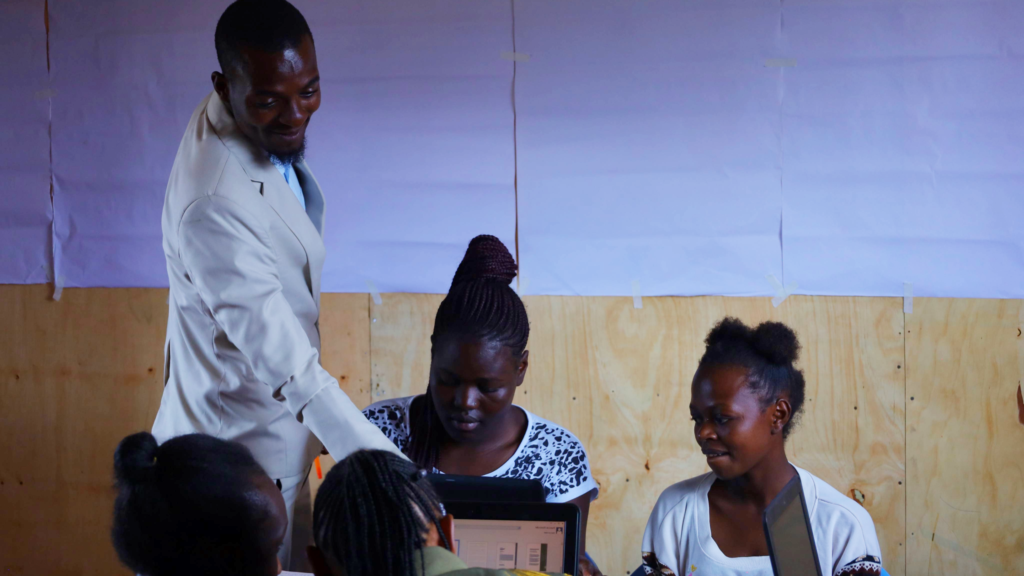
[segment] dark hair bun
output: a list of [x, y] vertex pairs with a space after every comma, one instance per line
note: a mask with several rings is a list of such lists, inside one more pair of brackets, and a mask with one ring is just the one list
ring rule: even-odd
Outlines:
[[739, 319], [731, 317], [726, 317], [719, 322], [709, 333], [704, 342], [709, 349], [716, 348], [728, 343], [739, 342], [749, 342], [752, 336], [752, 330]]
[[797, 360], [800, 347], [795, 332], [783, 323], [769, 321], [759, 325], [753, 332], [751, 344], [755, 351], [772, 364], [779, 365], [789, 365]]
[[506, 285], [511, 284], [517, 273], [517, 264], [507, 248], [497, 237], [489, 235], [479, 235], [471, 241], [453, 279], [452, 286], [462, 283], [482, 279], [497, 281]]
[[152, 478], [155, 471], [157, 455], [159, 447], [155, 438], [149, 432], [139, 432], [123, 439], [116, 450], [114, 458], [114, 465], [115, 477], [119, 483], [131, 483], [135, 484], [145, 482]]

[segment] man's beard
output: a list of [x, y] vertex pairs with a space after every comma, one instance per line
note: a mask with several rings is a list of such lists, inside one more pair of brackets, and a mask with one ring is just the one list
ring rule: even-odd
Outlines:
[[294, 164], [303, 161], [306, 148], [306, 140], [305, 136], [298, 147], [289, 151], [280, 151], [266, 150], [272, 162], [282, 165]]

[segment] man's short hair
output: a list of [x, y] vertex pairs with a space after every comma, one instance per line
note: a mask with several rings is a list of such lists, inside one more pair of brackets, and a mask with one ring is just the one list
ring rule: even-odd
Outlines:
[[295, 7], [285, 0], [237, 0], [226, 9], [218, 21], [215, 34], [215, 47], [222, 72], [227, 76], [234, 68], [244, 65], [242, 49], [254, 49], [268, 53], [275, 53], [299, 46], [305, 36], [312, 40], [312, 35], [305, 19]]

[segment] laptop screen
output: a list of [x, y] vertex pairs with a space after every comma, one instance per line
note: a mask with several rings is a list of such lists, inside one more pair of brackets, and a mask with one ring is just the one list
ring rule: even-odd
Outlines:
[[770, 528], [776, 552], [776, 560], [779, 576], [794, 576], [813, 575], [817, 573], [817, 568], [811, 540], [805, 520], [802, 502], [798, 497], [788, 502], [780, 512], [776, 521]]
[[516, 569], [543, 572], [561, 572], [564, 560], [566, 522], [553, 521], [456, 519], [454, 547], [459, 558], [470, 567], [511, 570]]
[[775, 576], [821, 576], [811, 527], [804, 500], [802, 485], [799, 474], [795, 475], [767, 507], [764, 514], [764, 526]]

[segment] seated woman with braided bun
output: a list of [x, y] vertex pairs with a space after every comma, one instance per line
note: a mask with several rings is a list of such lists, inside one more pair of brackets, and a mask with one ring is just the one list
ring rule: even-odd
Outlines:
[[541, 573], [519, 570], [502, 570], [467, 567], [451, 550], [455, 541], [452, 516], [444, 514], [437, 496], [426, 477], [426, 471], [393, 453], [379, 450], [354, 452], [332, 468], [320, 487], [315, 500], [313, 525], [315, 545], [307, 551], [315, 576], [540, 576]]
[[112, 535], [114, 547], [122, 563], [141, 576], [276, 576], [282, 571], [277, 555], [287, 535], [289, 524], [285, 503], [280, 490], [243, 445], [200, 434], [179, 436], [159, 445], [151, 434], [142, 432], [123, 438], [114, 455], [114, 468], [118, 493], [115, 502]]
[[796, 468], [786, 458], [785, 443], [803, 406], [806, 386], [802, 372], [793, 365], [800, 349], [795, 332], [779, 322], [765, 322], [752, 329], [735, 318], [726, 318], [713, 328], [706, 339], [706, 349], [692, 380], [690, 410], [696, 440], [712, 471], [668, 487], [660, 497], [650, 517], [643, 537], [642, 559], [646, 573], [662, 576], [718, 575], [727, 576], [771, 576], [773, 572], [761, 519], [766, 507], [797, 474], [800, 478], [823, 575], [829, 576], [877, 576], [884, 573], [881, 566], [880, 548], [872, 519], [864, 508], [809, 472]]
[[431, 342], [431, 361], [427, 394], [377, 402], [363, 411], [366, 416], [419, 467], [437, 473], [538, 480], [545, 486], [548, 502], [572, 502], [581, 509], [580, 574], [586, 576], [601, 574], [595, 565], [585, 557], [586, 528], [590, 502], [597, 496], [598, 486], [592, 476], [584, 446], [569, 431], [512, 404], [516, 388], [522, 384], [527, 369], [529, 325], [525, 307], [510, 285], [517, 272], [517, 264], [507, 249], [496, 237], [483, 235], [472, 240], [456, 272], [449, 292], [436, 313]]

